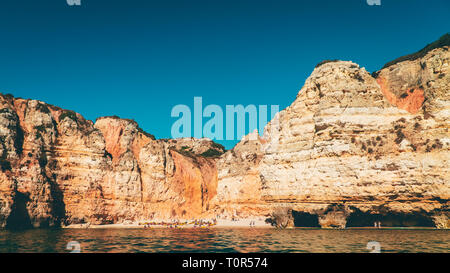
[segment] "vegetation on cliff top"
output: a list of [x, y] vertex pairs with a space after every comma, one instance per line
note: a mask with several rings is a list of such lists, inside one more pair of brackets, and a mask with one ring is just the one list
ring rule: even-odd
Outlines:
[[223, 153], [215, 149], [209, 148], [211, 149], [209, 149], [201, 154], [200, 155], [204, 157], [217, 157], [223, 154]]
[[314, 67], [317, 68], [327, 63], [338, 62], [341, 60], [335, 59], [333, 60], [324, 60], [319, 63]]
[[222, 153], [226, 152], [226, 148], [222, 145], [213, 141], [212, 142], [212, 147], [217, 149], [221, 151]]
[[66, 118], [67, 117], [71, 119], [76, 122], [77, 122], [77, 117], [75, 112], [70, 110], [67, 110], [63, 112], [59, 117], [59, 122], [60, 122]]
[[439, 48], [446, 46], [450, 46], [450, 33], [446, 33], [448, 34], [443, 35], [440, 39], [428, 45], [419, 51], [415, 53], [403, 56], [396, 59], [384, 65], [382, 69], [386, 68], [400, 62], [418, 60], [416, 59], [422, 58], [429, 52], [434, 49]]

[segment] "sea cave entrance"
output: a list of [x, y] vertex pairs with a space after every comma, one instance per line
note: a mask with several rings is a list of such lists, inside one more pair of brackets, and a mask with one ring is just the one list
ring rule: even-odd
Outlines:
[[305, 212], [298, 211], [292, 210], [292, 215], [294, 219], [294, 226], [297, 227], [314, 227], [320, 228], [319, 219], [318, 220], [318, 215], [312, 214]]
[[388, 212], [386, 213], [372, 214], [368, 212], [364, 212], [357, 210], [351, 213], [347, 219], [346, 227], [374, 227], [376, 222], [380, 222], [380, 227], [436, 227], [431, 217], [423, 213], [416, 212], [412, 213], [394, 213]]
[[26, 204], [30, 200], [28, 195], [20, 192], [16, 192], [14, 199], [14, 203], [13, 203], [11, 212], [7, 220], [6, 224], [6, 228], [9, 229], [19, 230], [32, 228], [31, 220], [28, 212]]

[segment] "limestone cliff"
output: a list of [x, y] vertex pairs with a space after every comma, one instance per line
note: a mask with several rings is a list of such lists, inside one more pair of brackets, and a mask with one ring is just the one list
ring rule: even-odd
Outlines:
[[0, 93], [0, 227], [20, 228], [57, 226], [78, 223], [106, 224], [155, 219], [230, 218], [261, 217], [273, 221], [279, 213], [289, 214], [289, 225], [334, 227], [371, 226], [377, 220], [388, 226], [434, 226], [448, 229], [450, 188], [449, 177], [450, 154], [449, 119], [450, 54], [448, 43], [422, 52], [419, 57], [403, 59], [389, 65], [372, 75], [355, 63], [344, 61], [327, 61], [317, 66], [305, 83], [292, 105], [279, 113], [266, 127], [262, 138], [255, 132], [245, 137], [231, 150], [226, 152], [222, 146], [207, 139], [157, 139], [140, 129], [135, 121], [114, 117], [98, 118], [95, 123], [83, 118], [80, 114], [34, 100], [27, 100]]
[[222, 154], [224, 148], [206, 139], [155, 140], [153, 136], [142, 131], [134, 121], [111, 117], [100, 118], [94, 123], [86, 120], [79, 114], [33, 100], [16, 99], [8, 95], [0, 95], [0, 133], [1, 143], [0, 150], [2, 171], [0, 175], [0, 226], [19, 227], [33, 226], [38, 227], [57, 226], [61, 224], [86, 223], [101, 224], [153, 219], [158, 218], [167, 219], [175, 217], [197, 217], [207, 210], [210, 199], [216, 194], [217, 174], [214, 158], [206, 158], [198, 155], [210, 149]]
[[[226, 190], [219, 191], [218, 196], [223, 203], [232, 201], [235, 206], [242, 203], [250, 193], [235, 190], [258, 182], [260, 186], [253, 196], [261, 197], [262, 203], [274, 210], [278, 208], [288, 208], [293, 215], [293, 224], [300, 226], [342, 227], [357, 226], [373, 226], [373, 221], [381, 221], [388, 226], [428, 226], [449, 227], [449, 211], [450, 183], [449, 120], [450, 54], [448, 45], [430, 51], [420, 59], [396, 63], [376, 73], [377, 78], [372, 77], [366, 70], [351, 62], [337, 61], [325, 62], [317, 67], [306, 81], [292, 105], [282, 111], [266, 126], [263, 138], [252, 144], [245, 140], [237, 145], [238, 150], [248, 149], [257, 153], [247, 163], [253, 162], [250, 170], [231, 178], [219, 172], [219, 189], [233, 188], [235, 192], [230, 198]], [[241, 155], [234, 155], [232, 151], [226, 154], [229, 170], [239, 169]], [[245, 210], [258, 213], [260, 205], [256, 204]], [[251, 176], [252, 180], [242, 179]]]

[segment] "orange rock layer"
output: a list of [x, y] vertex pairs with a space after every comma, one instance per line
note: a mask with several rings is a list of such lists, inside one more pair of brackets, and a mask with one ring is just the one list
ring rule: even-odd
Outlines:
[[400, 109], [405, 110], [412, 114], [416, 114], [421, 108], [425, 99], [424, 92], [423, 88], [419, 87], [413, 88], [406, 90], [401, 90], [401, 94], [398, 98], [390, 89], [386, 79], [381, 77], [376, 80], [380, 86], [382, 92], [385, 97], [391, 104], [396, 106]]

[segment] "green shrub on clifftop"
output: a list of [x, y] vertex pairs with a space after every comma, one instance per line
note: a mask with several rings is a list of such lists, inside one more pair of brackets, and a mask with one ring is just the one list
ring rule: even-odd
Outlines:
[[439, 48], [446, 46], [450, 46], [450, 34], [448, 33], [444, 35], [440, 38], [440, 39], [428, 45], [419, 51], [415, 53], [400, 57], [384, 65], [383, 69], [393, 65], [400, 62], [407, 61], [413, 61], [423, 57], [429, 52], [434, 49]]
[[60, 122], [66, 118], [67, 117], [68, 117], [74, 121], [76, 122], [77, 121], [77, 117], [75, 112], [70, 110], [66, 110], [66, 111], [62, 113], [59, 117], [59, 122]]
[[210, 149], [212, 148], [209, 149], [203, 153], [201, 154], [200, 155], [204, 157], [213, 157], [220, 156], [222, 153], [221, 152], [214, 149]]

